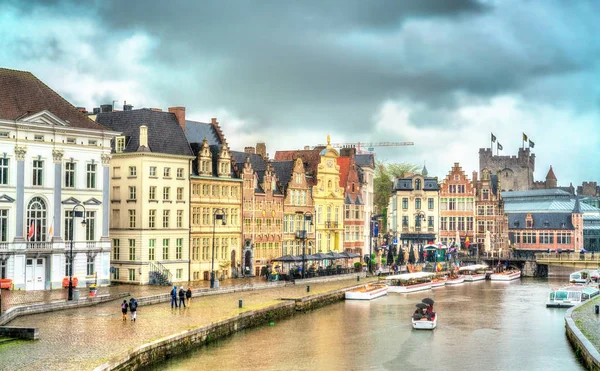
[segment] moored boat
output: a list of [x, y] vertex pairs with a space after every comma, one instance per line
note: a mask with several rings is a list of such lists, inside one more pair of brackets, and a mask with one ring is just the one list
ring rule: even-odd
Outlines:
[[477, 264], [475, 265], [464, 266], [459, 268], [459, 272], [464, 278], [464, 282], [472, 282], [476, 281], [485, 280], [486, 276], [486, 271], [489, 266], [481, 264]]
[[394, 293], [407, 293], [431, 289], [432, 287], [432, 279], [435, 273], [423, 272], [417, 272], [413, 273], [409, 273], [389, 276], [384, 279], [388, 287], [388, 291]]
[[579, 270], [581, 271], [577, 271], [570, 274], [569, 281], [571, 283], [586, 284], [590, 282], [591, 280], [591, 276], [590, 271], [586, 270]]
[[435, 275], [432, 279], [432, 288], [441, 287], [445, 286], [445, 285], [447, 281], [447, 276], [439, 275]]
[[450, 276], [446, 281], [446, 285], [455, 285], [464, 283], [465, 279], [464, 280], [464, 276], [460, 275], [453, 275], [455, 276]]
[[521, 272], [520, 270], [515, 268], [510, 268], [512, 269], [507, 269], [501, 272], [494, 273], [490, 275], [490, 279], [493, 281], [509, 281], [513, 280], [518, 279], [521, 277]]
[[551, 289], [548, 300], [546, 303], [546, 307], [555, 307], [559, 308], [564, 307], [571, 307], [588, 300], [598, 295], [600, 291], [598, 288], [590, 286], [574, 285], [564, 287]]
[[345, 292], [345, 300], [371, 300], [388, 294], [388, 286], [384, 284], [371, 283], [364, 286], [350, 290]]
[[422, 302], [417, 304], [417, 309], [411, 318], [412, 325], [413, 329], [422, 330], [432, 330], [436, 328], [438, 316], [436, 312], [433, 311], [433, 307], [434, 301], [429, 298], [425, 298]]

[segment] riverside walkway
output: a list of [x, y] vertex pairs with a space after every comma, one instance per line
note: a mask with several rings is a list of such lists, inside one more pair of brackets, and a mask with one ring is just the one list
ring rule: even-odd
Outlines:
[[[280, 286], [258, 290], [230, 293], [192, 298], [192, 305], [188, 308], [171, 308], [169, 302], [138, 307], [137, 322], [121, 321], [120, 301], [116, 300], [94, 306], [32, 315], [18, 318], [7, 324], [11, 326], [38, 327], [40, 332], [40, 339], [35, 341], [13, 341], [0, 346], [0, 370], [31, 369], [58, 370], [91, 370], [102, 364], [142, 345], [182, 331], [203, 326], [236, 316], [245, 311], [258, 309], [279, 303], [281, 298], [301, 298], [357, 285], [356, 279], [345, 280], [316, 283], [310, 283], [310, 292], [307, 292], [305, 284]], [[145, 292], [148, 296], [168, 293], [169, 287], [153, 287], [141, 286], [137, 291], [132, 287], [123, 291], [130, 292], [137, 298], [142, 297]], [[257, 278], [248, 280], [230, 280], [222, 285], [248, 284], [252, 280], [265, 284]], [[243, 308], [238, 308], [239, 299], [243, 300]], [[122, 292], [123, 287], [109, 288]], [[360, 282], [365, 283], [372, 279], [367, 279]]]

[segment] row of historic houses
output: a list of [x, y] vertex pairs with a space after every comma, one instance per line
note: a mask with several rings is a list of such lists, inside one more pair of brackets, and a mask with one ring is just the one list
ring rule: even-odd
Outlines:
[[374, 155], [358, 155], [350, 148], [339, 152], [330, 145], [294, 151], [279, 151], [269, 160], [264, 143], [238, 151], [231, 150], [217, 120], [206, 123], [187, 120], [184, 107], [172, 107], [165, 111], [158, 109], [134, 109], [126, 104], [120, 112], [107, 105], [93, 115], [74, 107], [30, 73], [0, 68], [0, 180], [0, 278], [11, 279], [15, 289], [36, 290], [61, 288], [72, 274], [79, 286], [117, 282], [138, 284], [208, 280], [214, 271], [216, 278], [259, 274], [276, 256], [349, 251], [362, 253], [369, 236], [365, 223], [372, 208]]

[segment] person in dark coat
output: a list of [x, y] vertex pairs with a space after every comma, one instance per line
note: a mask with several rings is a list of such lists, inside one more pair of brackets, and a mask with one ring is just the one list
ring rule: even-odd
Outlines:
[[186, 307], [185, 300], [186, 291], [183, 288], [183, 286], [181, 286], [179, 292], [179, 304], [180, 308], [183, 304], [183, 307]]
[[171, 291], [171, 308], [176, 307], [178, 307], [177, 302], [177, 286], [174, 286], [172, 290]]
[[130, 300], [129, 305], [129, 307], [131, 315], [131, 321], [136, 321], [137, 308], [138, 304], [136, 299], [132, 297]]
[[121, 304], [122, 316], [122, 320], [125, 321], [126, 321], [127, 317], [128, 305], [127, 301], [124, 298], [122, 305]]
[[187, 292], [186, 290], [186, 294], [187, 306], [189, 307], [191, 305], [191, 301], [192, 293], [191, 287], [188, 287]]

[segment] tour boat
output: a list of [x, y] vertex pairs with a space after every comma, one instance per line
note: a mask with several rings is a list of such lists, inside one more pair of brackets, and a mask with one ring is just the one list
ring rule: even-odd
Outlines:
[[546, 307], [555, 307], [559, 308], [564, 307], [571, 307], [583, 302], [598, 295], [600, 291], [598, 288], [590, 286], [574, 285], [552, 289], [549, 295], [549, 299], [546, 304]]
[[472, 282], [476, 281], [485, 280], [486, 276], [486, 272], [488, 265], [478, 264], [476, 265], [472, 265], [460, 267], [459, 271], [464, 278], [464, 282]]
[[436, 328], [438, 316], [436, 312], [433, 311], [433, 306], [434, 302], [431, 298], [426, 298], [420, 303], [416, 304], [417, 310], [413, 314], [411, 318], [412, 325], [413, 329], [422, 330], [432, 330]]
[[491, 274], [490, 279], [493, 281], [509, 281], [513, 280], [518, 279], [521, 277], [521, 271], [517, 269], [511, 268], [513, 269], [507, 269], [501, 272]]
[[445, 284], [448, 285], [455, 285], [464, 283], [465, 279], [464, 276], [460, 275], [456, 276], [451, 276], [447, 279]]
[[587, 270], [581, 270], [579, 271], [573, 272], [569, 277], [569, 282], [572, 283], [586, 284], [590, 282], [591, 280], [591, 275], [589, 271]]
[[431, 289], [432, 287], [432, 279], [435, 273], [425, 272], [417, 272], [413, 273], [409, 273], [389, 276], [385, 278], [385, 282], [388, 286], [389, 292], [398, 293], [407, 293]]
[[364, 286], [350, 290], [345, 292], [345, 300], [369, 300], [386, 295], [388, 292], [388, 286], [384, 284], [371, 283]]

